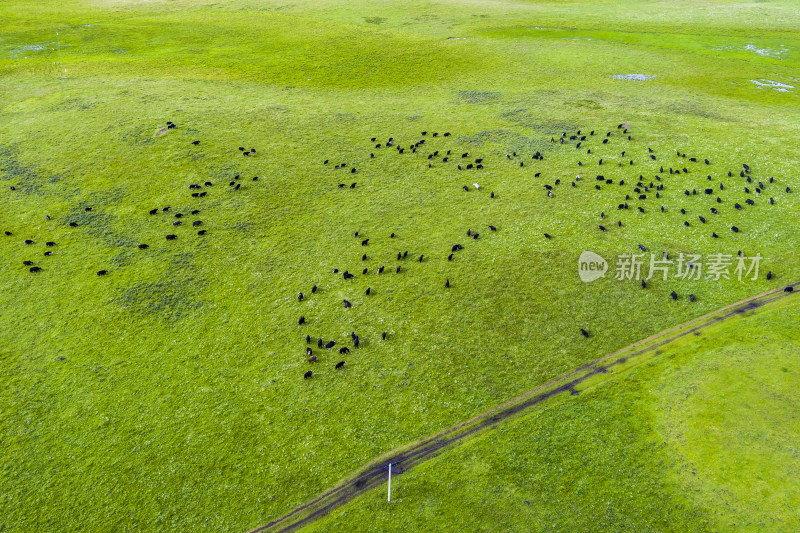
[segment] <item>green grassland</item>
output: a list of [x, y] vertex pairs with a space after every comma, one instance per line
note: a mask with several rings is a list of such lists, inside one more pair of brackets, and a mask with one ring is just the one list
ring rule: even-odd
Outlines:
[[392, 503], [386, 503], [386, 487], [370, 492], [305, 529], [309, 531], [457, 531], [462, 530], [553, 531], [796, 531], [800, 525], [800, 490], [795, 482], [800, 466], [795, 443], [800, 426], [796, 393], [800, 345], [796, 333], [764, 326], [785, 319], [800, 320], [800, 301], [793, 296], [732, 318], [674, 342], [653, 359], [595, 387], [584, 388], [578, 397], [561, 395], [558, 402], [487, 433], [393, 479]]
[[[721, 306], [798, 280], [800, 90], [760, 89], [751, 79], [800, 85], [800, 11], [793, 2], [264, 2], [117, 1], [0, 2], [0, 232], [0, 288], [0, 530], [242, 530], [307, 500], [375, 456], [464, 420], [590, 360]], [[637, 251], [639, 242], [655, 252], [762, 255], [759, 280], [651, 280], [647, 289], [609, 276], [587, 285], [575, 275], [580, 251], [592, 250], [608, 258]], [[650, 448], [652, 401], [622, 417], [616, 394], [635, 394], [632, 385], [600, 389], [558, 409], [592, 410], [591, 401], [604, 401], [610, 411], [602, 424], [580, 426], [597, 433], [610, 424], [640, 428], [607, 452]], [[659, 165], [690, 168], [690, 174], [664, 176], [663, 200], [647, 199], [645, 213], [615, 209], [641, 173], [650, 182]], [[682, 496], [686, 523], [747, 512], [740, 500], [704, 500], [707, 509]], [[363, 345], [345, 357], [323, 351], [315, 367], [305, 361], [305, 334], [350, 346], [349, 332], [359, 332]], [[608, 146], [591, 140], [592, 155], [549, 139], [580, 129], [614, 132]], [[426, 164], [431, 149], [484, 157], [486, 169], [458, 172], [454, 162]], [[658, 463], [646, 463], [640, 479], [647, 487], [625, 504], [645, 510], [660, 503], [651, 481]], [[709, 215], [710, 198], [682, 194], [721, 180], [727, 185], [719, 216]], [[371, 136], [408, 146], [427, 130], [453, 134], [429, 139], [417, 154], [375, 147]], [[778, 313], [764, 326], [764, 335], [797, 337], [792, 314]], [[759, 195], [743, 191], [742, 162], [750, 165], [754, 182], [776, 179]], [[150, 216], [148, 210], [170, 205], [173, 212], [202, 211], [176, 229], [167, 213]], [[606, 158], [602, 173], [630, 185], [593, 187], [598, 157]], [[188, 184], [213, 181], [206, 198], [191, 198]], [[519, 444], [510, 438], [495, 460], [503, 465]], [[611, 78], [631, 72], [657, 76], [645, 83]], [[393, 274], [398, 251], [410, 250], [401, 274]], [[446, 256], [457, 241], [466, 246], [451, 263]], [[512, 508], [511, 500], [497, 496], [498, 514]], [[234, 193], [226, 184], [239, 173], [243, 187]], [[30, 259], [44, 270], [32, 275], [21, 261]], [[505, 158], [513, 150], [524, 156], [525, 167]], [[566, 518], [554, 506], [536, 516]], [[623, 149], [636, 163], [617, 168]], [[192, 220], [202, 220], [208, 235], [197, 236]], [[562, 180], [548, 199], [541, 185]], [[254, 157], [241, 157], [239, 145], [259, 150]], [[701, 158], [698, 164], [676, 156], [676, 150]], [[334, 268], [358, 274], [346, 283]], [[629, 123], [630, 142], [615, 127]], [[596, 480], [587, 477], [585, 506]], [[597, 230], [603, 210], [610, 231]], [[466, 236], [468, 227], [482, 234], [476, 242]], [[331, 167], [343, 161], [356, 175]], [[157, 135], [169, 119], [179, 126]], [[757, 205], [733, 210], [748, 197]], [[365, 249], [353, 232], [371, 240]], [[384, 263], [392, 273], [373, 274]], [[481, 191], [462, 192], [475, 181]], [[535, 442], [526, 453], [542, 455]], [[660, 159], [647, 161], [648, 146]], [[687, 368], [683, 385], [696, 378]], [[539, 149], [545, 161], [529, 159]]]

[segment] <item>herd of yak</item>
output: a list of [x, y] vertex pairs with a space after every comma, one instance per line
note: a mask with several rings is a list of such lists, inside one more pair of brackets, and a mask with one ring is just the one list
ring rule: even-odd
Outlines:
[[[657, 167], [652, 179], [645, 179], [643, 172], [633, 183], [607, 178], [604, 173], [596, 173], [594, 189], [601, 190], [606, 187], [614, 187], [621, 191], [616, 210], [630, 209], [632, 204], [640, 214], [651, 208], [646, 200], [658, 200], [658, 210], [663, 213], [668, 207], [661, 202], [670, 175], [685, 175], [713, 165], [708, 158], [689, 157], [678, 149], [675, 154], [682, 163], [674, 168], [660, 164], [658, 154], [651, 148], [647, 148], [645, 161]], [[484, 168], [486, 156], [474, 157], [468, 152], [459, 153], [445, 147], [431, 146], [439, 133], [423, 131], [414, 143], [401, 144], [392, 137], [383, 142], [373, 136], [370, 140], [376, 150], [389, 150], [396, 155], [417, 154], [428, 168], [444, 167], [454, 172], [476, 172]], [[562, 132], [558, 138], [551, 136], [550, 143], [560, 145], [574, 145], [576, 150], [585, 149], [587, 155], [576, 162], [579, 170], [595, 165], [599, 172], [611, 162], [592, 156], [591, 143], [606, 145], [615, 140], [623, 143], [634, 140], [626, 124], [619, 124], [615, 130], [596, 135], [595, 131]], [[769, 185], [752, 178], [750, 166], [743, 162], [737, 176], [732, 169], [727, 171], [727, 177], [741, 182], [740, 186], [749, 197], [743, 202], [752, 208], [768, 187], [774, 187], [775, 180], [772, 176], [766, 180]], [[722, 179], [716, 179], [710, 173], [705, 177], [708, 184], [698, 193], [697, 188], [681, 190], [684, 195], [710, 198], [714, 205], [708, 208], [709, 216], [719, 215], [726, 201], [723, 197], [726, 186]], [[629, 150], [622, 150], [616, 162], [617, 167], [632, 167], [637, 164]], [[543, 194], [552, 199], [563, 179], [559, 178], [542, 185]], [[307, 362], [314, 363], [320, 359], [312, 348], [313, 338], [308, 333], [305, 337]], [[456, 242], [446, 251], [441, 251], [450, 262], [456, 253], [464, 248], [462, 244]], [[518, 162], [520, 167], [525, 167], [526, 156], [512, 152], [505, 155], [507, 160]], [[319, 349], [330, 350], [338, 344], [334, 339], [327, 342], [318, 336], [316, 343]], [[333, 165], [334, 170], [348, 170], [351, 175], [357, 173], [357, 168], [344, 162]], [[357, 274], [335, 268], [332, 272], [345, 280], [353, 279]], [[471, 187], [466, 184], [458, 186], [465, 192], [480, 191], [480, 185], [474, 182]], [[360, 340], [356, 332], [351, 332], [352, 347], [358, 349]], [[540, 150], [530, 155], [531, 161], [545, 161]], [[581, 176], [577, 174], [573, 180], [569, 180], [571, 187], [580, 187]], [[466, 236], [478, 240], [480, 233], [467, 228]], [[358, 182], [338, 183], [338, 187], [354, 189]], [[408, 258], [408, 251], [397, 253], [396, 259], [399, 263]], [[389, 267], [396, 275], [402, 272], [402, 263]], [[307, 327], [306, 315], [302, 315], [298, 320], [298, 326]], [[374, 271], [374, 275], [382, 275], [387, 265], [382, 265]], [[745, 208], [737, 202], [733, 202], [733, 211], [741, 211]], [[350, 347], [339, 347], [339, 354], [350, 353]], [[350, 300], [344, 299], [342, 303], [345, 310], [351, 307]], [[698, 213], [697, 220], [706, 225], [706, 217]], [[335, 363], [335, 369], [344, 368], [345, 360]], [[738, 233], [740, 229], [735, 224], [730, 226], [730, 232]], [[305, 379], [313, 378], [313, 370], [304, 372]], [[580, 327], [580, 333], [588, 339], [590, 332]], [[599, 214], [600, 221], [605, 223], [606, 215], [603, 210]], [[450, 279], [444, 279], [444, 289], [450, 288]], [[601, 223], [597, 225], [600, 232], [609, 230]], [[679, 295], [673, 290], [669, 296], [676, 301]], [[490, 232], [498, 231], [494, 225], [486, 224]], [[716, 231], [710, 231], [710, 238], [720, 238]], [[368, 246], [370, 239], [361, 239], [361, 246]], [[547, 240], [555, 238], [551, 233], [542, 233]], [[301, 303], [305, 297], [301, 291], [296, 299]], [[364, 268], [361, 276], [371, 275], [368, 268]], [[416, 262], [422, 263], [426, 257], [422, 253]], [[370, 151], [369, 160], [375, 159], [375, 151]], [[329, 166], [331, 159], [324, 159], [323, 166]], [[768, 198], [769, 205], [775, 205], [774, 197]], [[318, 286], [314, 284], [310, 292], [316, 293]], [[535, 178], [541, 177], [542, 172], [533, 172]], [[688, 219], [682, 223], [687, 227], [692, 225]], [[489, 195], [490, 200], [496, 198], [493, 190]], [[686, 209], [680, 208], [681, 213], [688, 216]], [[362, 261], [368, 260], [366, 253], [361, 256]], [[688, 300], [695, 301], [695, 296], [691, 293]], [[622, 220], [616, 222], [617, 228], [622, 226]], [[362, 238], [357, 230], [353, 237]], [[371, 288], [366, 288], [366, 296], [370, 295]], [[785, 193], [791, 193], [790, 187], [785, 187]], [[380, 337], [386, 341], [385, 330]], [[447, 131], [441, 137], [451, 137]], [[389, 238], [394, 238], [396, 233], [390, 233]], [[690, 171], [689, 165], [698, 165]], [[642, 288], [646, 288], [646, 283], [642, 280]]]
[[[616, 210], [635, 209], [642, 214], [653, 208], [663, 213], [668, 209], [663, 192], [674, 186], [668, 176], [694, 173], [705, 174], [715, 166], [709, 159], [691, 156], [676, 150], [680, 165], [665, 165], [667, 158], [650, 148], [637, 150], [645, 163], [636, 161], [633, 148], [625, 143], [633, 140], [628, 125], [624, 123], [604, 133], [578, 131], [551, 137], [550, 143], [561, 149], [574, 145], [577, 154], [583, 154], [577, 162], [578, 172], [595, 174], [592, 190], [612, 188], [618, 196]], [[748, 164], [744, 163], [735, 170], [726, 170], [714, 177], [713, 172], [706, 175], [703, 187], [684, 188], [677, 193], [698, 198], [698, 205], [706, 204], [690, 216], [685, 207], [679, 210], [686, 216], [683, 225], [689, 228], [693, 223], [706, 224], [710, 217], [719, 217], [724, 210], [731, 216], [764, 201], [773, 206], [777, 200], [766, 192], [779, 191], [774, 178], [755, 178]], [[384, 141], [371, 137], [369, 160], [374, 160], [376, 150], [415, 157], [429, 168], [444, 168], [457, 176], [460, 171], [476, 177], [488, 162], [488, 156], [474, 157], [468, 152], [454, 151], [455, 147], [440, 146], [452, 134], [423, 131], [414, 143], [401, 144], [392, 137]], [[191, 198], [199, 205], [191, 209], [175, 210], [170, 206], [157, 207], [149, 210], [149, 216], [168, 216], [174, 230], [181, 226], [191, 226], [199, 237], [207, 234], [207, 229], [198, 229], [205, 223], [199, 217], [203, 200], [214, 185], [211, 181], [188, 184]], [[651, 172], [643, 171], [628, 183], [623, 179], [607, 178], [605, 168], [615, 164], [591, 153], [593, 148], [610, 144], [623, 148], [615, 160], [617, 167], [651, 166]], [[563, 186], [580, 187], [586, 180], [579, 174], [572, 178], [543, 179], [542, 193], [552, 199]], [[346, 281], [357, 276], [384, 275], [386, 264], [371, 271], [364, 267], [359, 274], [333, 268], [333, 274]], [[396, 265], [390, 265], [387, 273], [402, 274], [409, 251], [397, 251]], [[610, 231], [613, 226], [622, 227], [622, 221], [610, 222], [610, 217], [602, 210], [599, 216], [598, 231]], [[342, 163], [332, 165], [327, 158], [323, 163], [324, 167], [354, 175], [358, 173], [357, 167]], [[314, 354], [312, 335], [305, 334], [306, 356], [309, 363], [318, 362], [320, 354]], [[725, 199], [725, 193], [741, 188], [747, 196], [743, 205]], [[455, 243], [440, 252], [450, 261], [465, 247], [460, 243]], [[524, 168], [527, 156], [512, 152], [504, 155], [506, 159]], [[329, 351], [338, 344], [335, 340], [325, 341], [321, 336], [316, 338], [317, 349]], [[228, 182], [228, 188], [233, 194], [241, 188], [242, 181], [238, 173]], [[457, 186], [463, 193], [480, 192], [481, 186], [476, 182]], [[32, 274], [42, 272], [44, 268], [31, 259], [22, 262]], [[26, 234], [21, 243], [33, 251], [38, 241]], [[354, 231], [354, 237], [360, 240], [365, 252], [369, 249], [370, 239]], [[47, 239], [43, 256], [50, 257], [57, 243]], [[546, 158], [539, 150], [530, 155], [529, 165]], [[256, 156], [256, 149], [239, 147], [239, 152], [246, 157]], [[360, 337], [353, 331], [350, 336], [353, 349], [359, 349]], [[466, 236], [474, 241], [480, 238], [481, 232], [467, 229]], [[337, 183], [338, 188], [356, 189], [357, 183]], [[167, 241], [177, 241], [177, 233], [169, 232], [164, 236]], [[307, 327], [308, 321], [304, 315], [297, 320], [300, 327]], [[343, 355], [351, 352], [350, 347], [340, 346], [337, 350]], [[413, 257], [415, 263], [425, 263], [425, 254]], [[542, 234], [547, 239], [555, 239], [555, 230]], [[68, 219], [70, 228], [79, 228], [79, 222]], [[740, 228], [735, 223], [730, 225], [730, 232], [738, 233]], [[335, 369], [342, 369], [346, 363], [343, 359], [335, 364]], [[353, 305], [345, 298], [341, 304], [346, 310]], [[300, 291], [296, 300], [302, 302], [308, 297]], [[4, 235], [12, 238], [16, 233], [5, 228]], [[96, 271], [99, 276], [108, 275], [107, 268]], [[487, 231], [497, 232], [495, 225], [487, 224]], [[444, 279], [442, 286], [449, 290], [451, 281]], [[534, 168], [533, 176], [540, 179], [542, 172]], [[168, 121], [165, 129], [174, 129], [178, 126]], [[710, 231], [709, 238], [720, 238], [716, 231]], [[303, 374], [306, 379], [313, 377], [313, 372], [309, 370]], [[313, 284], [309, 292], [314, 295], [319, 288]], [[141, 242], [137, 248], [144, 250], [150, 245]], [[85, 212], [92, 212], [93, 206], [82, 206]], [[493, 191], [488, 194], [487, 202], [496, 197]], [[581, 327], [580, 333], [588, 338], [589, 332]], [[368, 253], [363, 253], [360, 260], [367, 261]], [[384, 330], [380, 337], [385, 341], [388, 335]], [[784, 193], [791, 193], [789, 186], [782, 188]], [[673, 290], [670, 297], [677, 300], [678, 296]], [[17, 188], [12, 184], [9, 188], [13, 193]], [[193, 141], [191, 145], [198, 146], [201, 141]], [[372, 291], [368, 287], [365, 292], [368, 297]], [[396, 233], [391, 233], [388, 238], [393, 239]]]

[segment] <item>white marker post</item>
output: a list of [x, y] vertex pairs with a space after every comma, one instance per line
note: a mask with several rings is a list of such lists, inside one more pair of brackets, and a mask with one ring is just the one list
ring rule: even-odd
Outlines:
[[390, 462], [389, 466], [388, 483], [388, 494], [387, 501], [390, 502], [391, 500], [391, 468], [392, 466]]

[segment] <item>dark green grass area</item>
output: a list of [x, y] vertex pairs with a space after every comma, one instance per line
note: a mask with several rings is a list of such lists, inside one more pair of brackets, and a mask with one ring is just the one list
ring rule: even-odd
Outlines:
[[[740, 3], [686, 4], [680, 18], [669, 3], [649, 3], [650, 23], [642, 19], [640, 2], [620, 11], [617, 3], [409, 3], [99, 2], [2, 3], [0, 12], [0, 233], [0, 283], [0, 502], [0, 530], [158, 529], [238, 531], [310, 498], [375, 456], [459, 422], [597, 357], [713, 309], [797, 280], [798, 216], [798, 92], [759, 88], [749, 79], [767, 79], [795, 86], [799, 14], [791, 2], [759, 2], [771, 18], [755, 19], [756, 6]], [[762, 255], [758, 280], [650, 280], [647, 290], [613, 277], [617, 254], [637, 252], [641, 243], [651, 252]], [[583, 250], [594, 250], [612, 263], [607, 277], [587, 285], [577, 277], [577, 260]], [[630, 200], [631, 210], [615, 210], [642, 174], [649, 185], [657, 172], [664, 179], [663, 199]], [[549, 139], [577, 130], [597, 130], [589, 153]], [[719, 216], [708, 214], [714, 198], [681, 191], [723, 181], [726, 187]], [[347, 356], [315, 348], [318, 337], [352, 348], [350, 332], [358, 332], [362, 345]], [[430, 132], [417, 154], [373, 147], [391, 137], [407, 148], [424, 130]], [[485, 160], [483, 170], [457, 171], [463, 152]], [[758, 49], [784, 50], [777, 59], [719, 46], [745, 47], [751, 40]], [[742, 162], [766, 190], [745, 194]], [[304, 335], [313, 336], [317, 365], [306, 362]], [[648, 82], [614, 80], [612, 74], [655, 74]], [[431, 151], [450, 149], [455, 157], [447, 163], [426, 158]], [[206, 198], [192, 198], [188, 185], [208, 182]], [[550, 28], [539, 38], [518, 33], [530, 25]], [[678, 176], [657, 171], [661, 165], [691, 170]], [[616, 182], [594, 189], [599, 172]], [[455, 242], [465, 246], [450, 263], [446, 258]], [[652, 32], [664, 33], [664, 46], [652, 45]], [[551, 199], [542, 187], [561, 179]], [[239, 147], [257, 148], [257, 156], [242, 157]], [[629, 123], [630, 142], [616, 126]], [[676, 151], [702, 159], [689, 164]], [[168, 119], [179, 126], [160, 135]], [[240, 191], [227, 185], [239, 174]], [[31, 274], [23, 260], [43, 269]]]
[[361, 497], [309, 527], [309, 531], [485, 530], [526, 531], [556, 530], [733, 531], [792, 531], [798, 527], [800, 493], [794, 480], [800, 464], [793, 447], [798, 428], [796, 385], [800, 364], [797, 356], [800, 346], [796, 333], [763, 326], [798, 319], [798, 299], [793, 297], [734, 318], [677, 341], [645, 365], [570, 396], [468, 442], [392, 479], [392, 503], [386, 501], [386, 485]]

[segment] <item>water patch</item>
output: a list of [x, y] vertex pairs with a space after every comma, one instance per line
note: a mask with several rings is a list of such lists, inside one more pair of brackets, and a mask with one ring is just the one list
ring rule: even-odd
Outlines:
[[10, 52], [15, 53], [19, 53], [27, 51], [32, 51], [41, 50], [45, 48], [41, 45], [30, 45], [15, 49], [14, 49]]
[[753, 44], [748, 44], [743, 47], [730, 46], [716, 47], [712, 50], [727, 51], [747, 51], [763, 57], [768, 57], [780, 59], [782, 55], [788, 52], [790, 50], [784, 45], [780, 45], [780, 49], [760, 48]]
[[770, 88], [780, 92], [787, 92], [796, 87], [786, 84], [785, 84], [771, 80], [763, 79], [759, 80], [749, 80], [756, 84], [760, 88]]
[[755, 45], [749, 44], [744, 46], [744, 50], [749, 51], [758, 55], [770, 57], [781, 58], [779, 57], [784, 54], [789, 50], [782, 44], [780, 50], [775, 50], [767, 48], [759, 49]]
[[37, 52], [45, 49], [45, 45], [29, 45], [17, 48], [16, 48], [9, 51], [9, 55], [15, 58], [24, 53], [31, 52]]
[[612, 76], [613, 79], [617, 79], [633, 81], [646, 81], [651, 80], [657, 77], [653, 75], [637, 74], [618, 74]]

